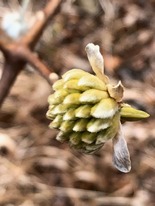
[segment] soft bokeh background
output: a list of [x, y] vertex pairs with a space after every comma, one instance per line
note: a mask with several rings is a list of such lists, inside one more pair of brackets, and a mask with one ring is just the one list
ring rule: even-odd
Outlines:
[[[154, 24], [155, 20], [155, 0], [128, 0], [124, 1], [118, 0], [102, 0], [98, 1], [92, 0], [86, 1], [78, 0], [74, 1], [68, 0], [62, 5], [61, 11], [49, 24], [38, 44], [36, 50], [43, 62], [55, 71], [60, 76], [69, 69], [74, 68], [79, 68], [89, 72], [92, 72], [85, 53], [85, 46], [90, 42], [100, 45], [101, 51], [105, 60], [105, 72], [114, 84], [121, 80], [126, 89], [125, 92], [124, 101], [139, 109], [143, 110], [151, 114], [151, 117], [147, 120], [131, 123], [125, 123], [123, 128], [131, 156], [132, 164], [132, 169], [130, 173], [124, 174], [115, 169], [112, 163], [112, 146], [111, 142], [107, 143], [100, 151], [93, 155], [85, 155], [77, 151], [70, 149], [68, 145], [59, 143], [55, 139], [57, 131], [48, 129], [49, 121], [46, 117], [46, 113], [48, 108], [47, 99], [48, 95], [52, 92], [52, 88], [48, 84], [45, 79], [35, 72], [32, 68], [28, 67], [20, 74], [9, 95], [5, 101], [0, 113], [0, 206], [7, 206], [117, 206], [154, 206], [155, 202], [155, 109], [155, 45], [154, 32], [155, 28]], [[1, 20], [6, 13], [17, 9], [18, 4], [17, 0], [10, 1], [0, 0], [0, 16]], [[46, 4], [47, 1], [41, 1], [33, 0], [28, 11], [28, 15], [32, 15]], [[3, 56], [0, 52], [0, 73], [3, 65]], [[2, 40], [3, 36], [1, 29], [0, 37]]]

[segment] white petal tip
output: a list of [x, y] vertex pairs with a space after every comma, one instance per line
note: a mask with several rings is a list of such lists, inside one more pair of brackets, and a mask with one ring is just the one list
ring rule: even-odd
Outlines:
[[127, 146], [126, 141], [123, 134], [122, 129], [122, 127], [120, 123], [120, 128], [116, 135], [113, 139], [114, 150], [113, 161], [114, 164], [117, 169], [122, 172], [126, 173], [130, 171], [131, 169], [131, 165], [130, 156]]
[[131, 163], [129, 159], [127, 159], [123, 161], [117, 160], [114, 158], [113, 157], [113, 162], [116, 168], [120, 171], [124, 173], [126, 173], [130, 172], [131, 168]]
[[98, 76], [102, 75], [101, 74], [103, 75], [104, 71], [103, 64], [104, 61], [102, 56], [100, 52], [100, 47], [97, 45], [92, 44], [94, 43], [90, 43], [86, 46], [85, 50], [86, 48], [86, 51], [90, 64], [91, 65], [93, 70], [96, 74]]
[[89, 43], [88, 45], [87, 43], [86, 49], [85, 47], [86, 51], [90, 52], [91, 50], [91, 52], [94, 51], [99, 52], [99, 46], [97, 45], [92, 44], [94, 43]]

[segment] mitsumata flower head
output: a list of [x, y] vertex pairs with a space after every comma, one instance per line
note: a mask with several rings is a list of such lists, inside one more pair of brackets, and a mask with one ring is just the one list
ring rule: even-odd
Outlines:
[[59, 132], [56, 139], [61, 142], [68, 141], [71, 148], [79, 149], [86, 154], [91, 154], [97, 152], [107, 141], [112, 140], [114, 149], [113, 162], [117, 169], [123, 172], [130, 172], [131, 166], [130, 157], [125, 139], [122, 130], [121, 120], [126, 121], [132, 121], [150, 117], [147, 113], [133, 108], [128, 105], [121, 102], [124, 89], [120, 81], [116, 86], [109, 84], [109, 79], [104, 73], [104, 61], [98, 46], [91, 43], [86, 46], [86, 50], [89, 61], [96, 76], [79, 69], [73, 69], [64, 74], [61, 79], [54, 83], [53, 87], [54, 93], [48, 97], [49, 109], [47, 113], [47, 117], [52, 120], [49, 127], [59, 129]]

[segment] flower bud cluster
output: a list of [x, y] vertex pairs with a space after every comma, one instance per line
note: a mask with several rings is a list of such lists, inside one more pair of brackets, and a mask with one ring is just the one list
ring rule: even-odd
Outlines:
[[105, 83], [95, 76], [79, 69], [72, 69], [63, 75], [63, 78], [59, 80], [53, 85], [53, 89], [55, 90], [54, 94], [50, 95], [48, 99], [49, 105], [49, 109], [46, 116], [52, 120], [49, 128], [55, 128], [60, 130], [56, 138], [58, 140], [61, 142], [65, 141], [69, 141], [70, 146], [74, 148], [81, 149], [85, 153], [92, 153], [98, 150], [103, 146], [105, 142], [113, 138], [116, 134], [118, 130], [120, 117], [119, 106], [115, 100], [116, 99], [111, 98], [109, 94]]
[[89, 61], [96, 76], [79, 69], [73, 69], [64, 74], [61, 79], [54, 83], [53, 87], [54, 93], [48, 97], [49, 109], [46, 116], [53, 121], [49, 124], [50, 128], [60, 129], [56, 139], [61, 142], [68, 141], [70, 146], [73, 148], [82, 150], [85, 154], [91, 154], [99, 150], [107, 141], [112, 139], [113, 145], [113, 163], [117, 169], [123, 172], [129, 172], [131, 168], [130, 156], [124, 136], [122, 131], [122, 127], [121, 123], [127, 121], [135, 121], [150, 117], [147, 113], [133, 108], [129, 105], [122, 102], [124, 88], [120, 81], [116, 86], [109, 84], [109, 78], [104, 73], [104, 60], [99, 50], [99, 46], [91, 43], [86, 46], [86, 50]]

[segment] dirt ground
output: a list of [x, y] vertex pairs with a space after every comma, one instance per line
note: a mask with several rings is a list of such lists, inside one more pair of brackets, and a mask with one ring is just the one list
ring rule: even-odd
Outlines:
[[[0, 112], [0, 206], [147, 206], [155, 206], [155, 112], [154, 108], [155, 104], [155, 43], [154, 34], [155, 28], [154, 24], [155, 20], [155, 0], [131, 0], [123, 1], [119, 0], [107, 1], [86, 1], [78, 0], [71, 4], [69, 0], [62, 7], [60, 12], [49, 24], [36, 48], [36, 50], [41, 60], [52, 69], [60, 76], [68, 70], [72, 68], [79, 68], [89, 72], [92, 72], [85, 53], [85, 46], [91, 42], [100, 46], [105, 62], [105, 72], [109, 77], [112, 83], [116, 84], [120, 79], [125, 88], [125, 92], [123, 101], [130, 104], [134, 107], [145, 111], [150, 114], [150, 118], [142, 121], [124, 123], [123, 129], [130, 152], [132, 164], [132, 169], [127, 175], [120, 172], [112, 165], [112, 155], [113, 153], [112, 142], [108, 142], [100, 151], [93, 155], [85, 155], [70, 148], [66, 142], [62, 144], [54, 139], [58, 131], [47, 128], [50, 122], [46, 117], [46, 113], [48, 109], [47, 97], [52, 93], [52, 89], [45, 79], [28, 66], [21, 72], [4, 103]], [[2, 0], [0, 6], [2, 14], [10, 9]], [[38, 10], [44, 5], [35, 6], [37, 1], [33, 1], [33, 9]], [[2, 70], [3, 64], [3, 56], [0, 52], [0, 71]]]

